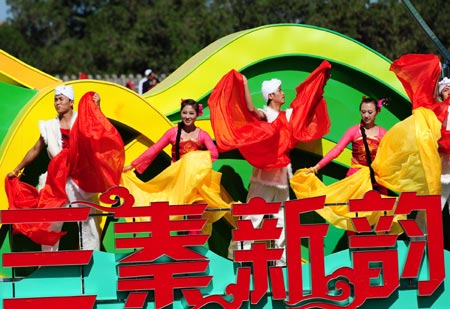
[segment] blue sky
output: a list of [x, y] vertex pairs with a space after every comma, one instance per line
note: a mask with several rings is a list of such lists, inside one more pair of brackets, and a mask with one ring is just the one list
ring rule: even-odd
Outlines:
[[1, 22], [5, 21], [6, 17], [6, 0], [0, 0], [0, 22]]

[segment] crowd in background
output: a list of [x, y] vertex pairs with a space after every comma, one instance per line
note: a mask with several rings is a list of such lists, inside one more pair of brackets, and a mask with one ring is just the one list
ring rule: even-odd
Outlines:
[[[139, 83], [145, 76], [145, 70], [141, 73], [131, 74], [90, 74], [80, 73], [77, 75], [74, 74], [70, 75], [55, 75], [56, 78], [60, 79], [65, 82], [80, 79], [89, 79], [109, 81], [109, 82], [116, 83], [120, 85], [125, 86], [137, 92], [138, 92], [138, 87]], [[167, 77], [167, 73], [156, 73], [155, 75], [159, 82], [163, 81]]]

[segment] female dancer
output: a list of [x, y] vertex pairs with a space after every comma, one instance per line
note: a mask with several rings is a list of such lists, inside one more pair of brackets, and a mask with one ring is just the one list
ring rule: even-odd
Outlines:
[[[435, 114], [429, 109], [436, 104], [437, 81], [441, 70], [439, 58], [434, 55], [405, 55], [392, 63], [390, 70], [394, 72], [402, 83], [412, 103], [413, 112], [411, 116], [393, 126], [384, 136], [379, 146], [376, 157], [372, 163], [375, 179], [378, 184], [395, 192], [415, 192], [421, 195], [431, 195], [440, 194], [441, 189], [440, 176], [441, 172], [439, 156], [437, 149], [437, 142], [440, 137], [440, 130], [441, 124]], [[369, 167], [362, 167], [359, 171], [348, 177], [331, 185], [326, 186], [312, 173], [308, 173], [308, 169], [298, 170], [290, 181], [297, 198], [303, 198], [326, 195], [326, 203], [339, 203], [346, 202], [350, 199], [361, 199], [366, 192], [372, 189]], [[356, 213], [349, 213], [347, 205], [328, 207], [316, 211], [329, 222], [342, 229], [355, 230], [350, 219], [354, 217]], [[376, 223], [380, 214], [376, 212], [359, 213], [359, 217], [366, 217], [371, 225]]]
[[[167, 201], [173, 205], [200, 203], [208, 204], [208, 208], [230, 208], [229, 204], [222, 199], [220, 185], [221, 173], [212, 170], [212, 162], [218, 158], [218, 151], [209, 134], [196, 126], [195, 121], [202, 113], [202, 105], [191, 99], [181, 101], [181, 121], [177, 126], [170, 129], [153, 145], [129, 165], [124, 167], [124, 173], [122, 177], [122, 185], [127, 188], [134, 197], [136, 205], [148, 205], [154, 201]], [[133, 169], [140, 173], [144, 172], [160, 152], [170, 143], [172, 147], [172, 164], [157, 176], [145, 183], [138, 179], [134, 173], [127, 173]], [[212, 223], [224, 216], [234, 226], [234, 220], [228, 211], [206, 211], [202, 217], [209, 219], [202, 233], [212, 233]]]
[[176, 162], [187, 153], [196, 150], [209, 150], [211, 156], [211, 160], [214, 161], [218, 158], [218, 151], [209, 134], [200, 128], [196, 127], [195, 122], [198, 116], [202, 115], [202, 105], [191, 99], [181, 101], [181, 121], [176, 128], [174, 127], [168, 130], [159, 141], [149, 148], [129, 165], [124, 168], [124, 173], [134, 168], [140, 173], [143, 173], [147, 167], [151, 164], [156, 157], [167, 145], [172, 144], [172, 162]]
[[[380, 111], [384, 100], [375, 101], [373, 98], [367, 98], [364, 96], [360, 104], [361, 121], [360, 124], [350, 127], [335, 147], [332, 148], [323, 159], [318, 162], [315, 166], [308, 169], [308, 172], [312, 172], [316, 173], [334, 159], [341, 154], [347, 145], [351, 142], [352, 144], [352, 153], [351, 166], [346, 176], [350, 176], [360, 169], [363, 166], [370, 166], [374, 159], [380, 142], [386, 131], [385, 129], [375, 124], [376, 118]], [[376, 184], [374, 178], [372, 180], [374, 187]], [[373, 171], [371, 171], [371, 176], [373, 177]]]

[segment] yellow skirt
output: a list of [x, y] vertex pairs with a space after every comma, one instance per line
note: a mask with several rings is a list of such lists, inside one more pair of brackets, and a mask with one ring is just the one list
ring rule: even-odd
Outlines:
[[[232, 201], [225, 191], [220, 189], [221, 173], [212, 170], [212, 164], [209, 151], [194, 151], [186, 154], [179, 160], [168, 167], [154, 178], [146, 182], [141, 181], [133, 172], [122, 173], [121, 185], [129, 190], [134, 197], [136, 206], [146, 206], [153, 202], [166, 201], [172, 205], [195, 204], [193, 203], [208, 204], [207, 209], [222, 208], [231, 208]], [[223, 217], [234, 227], [236, 226], [234, 219], [229, 210], [219, 211], [210, 211], [206, 210], [202, 217], [208, 219], [207, 223], [201, 232], [210, 234], [212, 230], [212, 224]], [[144, 221], [148, 221], [148, 218], [138, 218], [138, 220]]]
[[441, 195], [441, 185], [440, 181], [441, 171], [441, 166], [440, 157], [438, 151], [438, 141], [441, 136], [441, 124], [432, 111], [428, 109], [421, 107], [414, 110], [411, 116], [393, 126], [386, 134], [381, 141], [376, 157], [372, 165], [375, 173], [377, 183], [395, 192], [415, 192], [420, 195]]
[[[441, 190], [440, 181], [441, 167], [439, 155], [437, 150], [441, 124], [432, 111], [424, 108], [419, 108], [413, 111], [413, 115], [393, 126], [382, 139], [378, 149], [376, 157], [372, 165], [377, 183], [395, 192], [415, 192], [422, 195], [431, 195], [440, 194]], [[306, 175], [306, 169], [297, 170], [291, 181], [291, 186], [297, 198], [303, 198], [326, 195], [326, 203], [346, 203], [351, 199], [361, 199], [367, 191], [371, 190], [370, 172], [368, 167], [363, 167], [356, 173], [346, 178], [328, 186], [324, 184], [312, 173]], [[355, 231], [350, 219], [356, 217], [356, 213], [349, 212], [347, 205], [327, 206], [316, 212], [329, 222], [339, 228]], [[371, 225], [375, 224], [380, 216], [384, 215], [384, 212], [358, 212], [358, 217], [366, 217]], [[400, 227], [396, 222], [390, 232], [397, 233], [402, 232]], [[395, 221], [401, 220], [403, 216], [396, 216]]]

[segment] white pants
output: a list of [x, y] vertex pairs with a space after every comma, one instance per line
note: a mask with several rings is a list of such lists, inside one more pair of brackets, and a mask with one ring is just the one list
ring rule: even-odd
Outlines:
[[[440, 153], [442, 171], [441, 169], [441, 186], [442, 190], [441, 195], [441, 208], [443, 209], [445, 205], [448, 201], [450, 196], [450, 154]], [[449, 206], [449, 210], [450, 212], [450, 208]]]
[[[81, 229], [80, 238], [80, 249], [89, 250], [100, 250], [100, 239], [99, 230], [97, 222], [97, 218], [93, 216], [89, 216], [88, 219], [80, 224], [79, 227]], [[69, 176], [69, 178], [66, 184], [66, 192], [70, 203], [76, 201], [95, 201], [96, 193], [89, 193], [84, 191], [76, 185], [76, 184]], [[42, 245], [42, 251], [58, 251], [59, 242], [52, 246], [46, 245]], [[56, 222], [51, 225], [50, 229], [54, 231], [60, 232], [63, 226], [63, 222]], [[91, 213], [95, 213], [95, 209], [91, 209]], [[74, 205], [74, 207], [78, 207], [83, 205]], [[68, 207], [68, 204], [63, 207]]]
[[[262, 197], [267, 203], [276, 202], [284, 202], [289, 200], [289, 188], [280, 188], [255, 182], [251, 182], [247, 197], [247, 203], [254, 197]], [[282, 232], [279, 238], [274, 241], [274, 248], [281, 248], [285, 249], [285, 233], [284, 222], [285, 224], [284, 208], [281, 206], [279, 212], [272, 217], [277, 219], [277, 227], [282, 227]], [[228, 258], [232, 259], [234, 250], [239, 249], [251, 249], [251, 245], [254, 241], [248, 241], [238, 242], [231, 240], [228, 251]], [[243, 220], [251, 220], [254, 228], [259, 228], [263, 221], [265, 215], [249, 215], [240, 217]], [[275, 263], [279, 266], [286, 266], [286, 253], [284, 249], [281, 259]]]

